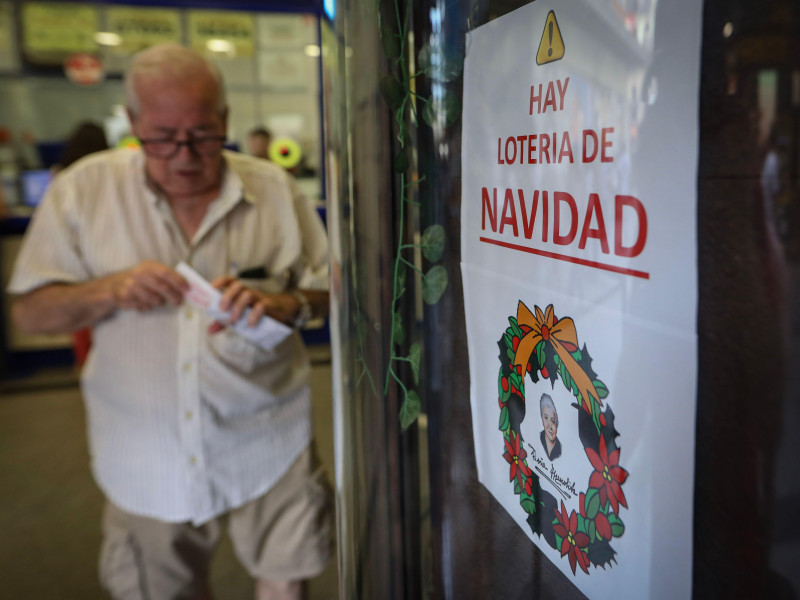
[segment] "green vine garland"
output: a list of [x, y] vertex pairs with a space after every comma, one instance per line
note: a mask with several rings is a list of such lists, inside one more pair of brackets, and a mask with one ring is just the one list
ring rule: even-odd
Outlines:
[[399, 415], [401, 427], [405, 430], [416, 421], [421, 411], [421, 402], [418, 393], [402, 379], [396, 368], [396, 362], [409, 363], [415, 385], [419, 384], [419, 369], [422, 352], [421, 346], [417, 341], [411, 344], [407, 355], [403, 356], [397, 352], [405, 342], [405, 330], [398, 304], [406, 291], [406, 270], [411, 268], [422, 280], [422, 300], [429, 305], [437, 304], [448, 285], [448, 273], [442, 265], [434, 264], [426, 273], [406, 255], [419, 249], [427, 261], [435, 264], [441, 259], [445, 245], [445, 231], [441, 225], [435, 224], [426, 228], [419, 237], [419, 243], [409, 243], [404, 236], [417, 237], [419, 230], [406, 233], [407, 207], [420, 206], [410, 195], [424, 177], [416, 180], [413, 176], [416, 170], [412, 164], [412, 139], [409, 124], [419, 123], [417, 102], [423, 103], [422, 118], [429, 125], [443, 116], [448, 126], [457, 120], [458, 110], [448, 94], [446, 102], [440, 106], [430, 98], [419, 97], [414, 90], [415, 79], [422, 75], [434, 76], [431, 64], [431, 46], [424, 46], [418, 55], [419, 72], [412, 72], [414, 65], [410, 64], [407, 45], [410, 3], [406, 3], [403, 16], [397, 2], [383, 2], [379, 10], [379, 29], [382, 46], [391, 70], [381, 78], [379, 85], [382, 94], [392, 112], [398, 150], [393, 159], [393, 169], [399, 176], [399, 187], [402, 198], [399, 208], [398, 225], [398, 243], [394, 259], [392, 300], [391, 304], [392, 324], [390, 339], [390, 355], [384, 387], [384, 395], [388, 394], [390, 382], [394, 380], [403, 392], [403, 401]]

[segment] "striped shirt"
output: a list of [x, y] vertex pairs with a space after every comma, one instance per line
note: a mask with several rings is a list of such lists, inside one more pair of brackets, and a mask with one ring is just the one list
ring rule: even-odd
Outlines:
[[[82, 373], [81, 383], [87, 409], [89, 439], [94, 477], [110, 500], [129, 512], [172, 522], [190, 521], [199, 524], [250, 501], [269, 490], [311, 441], [309, 364], [302, 340], [296, 332], [272, 350], [263, 350], [228, 330], [209, 336], [206, 331], [211, 318], [186, 304], [180, 307], [166, 306], [146, 312], [119, 309], [93, 327], [93, 348]], [[282, 169], [262, 160], [226, 151], [223, 186], [191, 242], [185, 239], [166, 200], [147, 184], [142, 153], [129, 150], [113, 150], [90, 156], [56, 177], [32, 220], [7, 291], [21, 294], [51, 283], [77, 283], [127, 269], [147, 259], [173, 266], [183, 260], [208, 279], [256, 268], [266, 277], [244, 282], [265, 291], [279, 291], [290, 285], [308, 289], [328, 289], [327, 237], [316, 211], [301, 194], [293, 194], [293, 183]]]

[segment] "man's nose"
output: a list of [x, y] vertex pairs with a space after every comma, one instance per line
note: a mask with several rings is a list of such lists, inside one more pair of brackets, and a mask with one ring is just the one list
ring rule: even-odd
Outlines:
[[194, 147], [192, 140], [187, 140], [178, 142], [178, 150], [174, 157], [177, 158], [191, 158], [193, 159], [199, 157], [199, 155]]

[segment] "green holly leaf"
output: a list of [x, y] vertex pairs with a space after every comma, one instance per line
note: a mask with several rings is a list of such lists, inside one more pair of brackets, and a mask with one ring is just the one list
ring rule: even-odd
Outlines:
[[406, 394], [400, 410], [399, 417], [402, 430], [405, 431], [416, 421], [420, 414], [421, 410], [421, 402], [417, 393], [413, 390], [409, 390]]
[[595, 521], [593, 519], [589, 524], [589, 531], [590, 543], [594, 542], [597, 536], [596, 525]]
[[440, 265], [434, 265], [423, 277], [422, 296], [426, 304], [432, 305], [437, 303], [446, 289], [448, 282], [448, 275], [446, 269]]
[[536, 514], [536, 503], [531, 497], [525, 497], [521, 499], [520, 503], [523, 509], [529, 514]]
[[563, 363], [561, 363], [561, 367], [559, 369], [562, 379], [563, 384], [567, 389], [571, 389], [573, 381], [569, 373], [565, 367], [563, 367]]
[[588, 523], [587, 519], [577, 513], [577, 531], [588, 535]]
[[624, 534], [625, 529], [624, 525], [620, 518], [614, 513], [608, 513], [608, 519], [611, 526], [612, 534], [613, 537], [620, 537]]
[[436, 224], [426, 228], [421, 237], [421, 247], [423, 255], [431, 262], [437, 262], [441, 257], [443, 253], [445, 245], [445, 231], [443, 226]]
[[586, 494], [584, 505], [586, 514], [588, 519], [594, 519], [598, 513], [600, 508], [600, 496], [597, 489], [593, 488]]
[[500, 372], [500, 376], [498, 379], [498, 392], [501, 399], [503, 403], [507, 402], [510, 396], [510, 385], [508, 386], [508, 390], [503, 390], [502, 383], [503, 379], [502, 370]]
[[418, 385], [419, 379], [419, 372], [421, 357], [421, 346], [418, 342], [414, 342], [411, 346], [409, 350], [408, 360], [410, 363], [415, 384]]
[[514, 494], [519, 496], [522, 492], [516, 477], [514, 479]]
[[517, 336], [518, 338], [523, 339], [524, 335], [515, 318], [509, 316], [509, 321], [513, 334]]
[[545, 348], [544, 341], [541, 341], [538, 345], [536, 351], [539, 367], [539, 369], [543, 368], [546, 360]]
[[593, 384], [598, 395], [602, 399], [608, 396], [609, 392], [606, 386], [603, 382], [599, 380], [594, 380]]
[[510, 416], [507, 407], [503, 407], [501, 410], [499, 422], [499, 430], [500, 430], [505, 432], [509, 427], [510, 423]]
[[393, 315], [393, 322], [392, 327], [393, 337], [395, 344], [402, 345], [405, 340], [405, 330], [402, 322], [402, 318], [399, 312], [395, 312]]
[[401, 83], [396, 78], [388, 74], [382, 77], [379, 82], [379, 88], [383, 97], [392, 111], [399, 109], [401, 106], [405, 95], [405, 91]]

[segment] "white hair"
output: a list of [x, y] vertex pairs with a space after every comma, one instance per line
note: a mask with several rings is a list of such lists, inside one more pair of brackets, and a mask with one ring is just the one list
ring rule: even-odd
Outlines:
[[558, 414], [556, 408], [552, 399], [548, 394], [542, 394], [540, 401], [540, 414], [544, 415], [543, 414], [544, 408], [548, 407], [552, 409], [555, 417], [556, 426], [558, 426], [559, 419], [558, 418]]
[[221, 114], [227, 107], [227, 103], [222, 73], [215, 64], [194, 50], [175, 43], [165, 43], [153, 46], [135, 54], [125, 72], [124, 84], [127, 109], [134, 115], [138, 114], [141, 105], [137, 89], [137, 81], [143, 77], [168, 77], [178, 83], [188, 83], [194, 81], [205, 72], [214, 83], [217, 89], [217, 105]]

